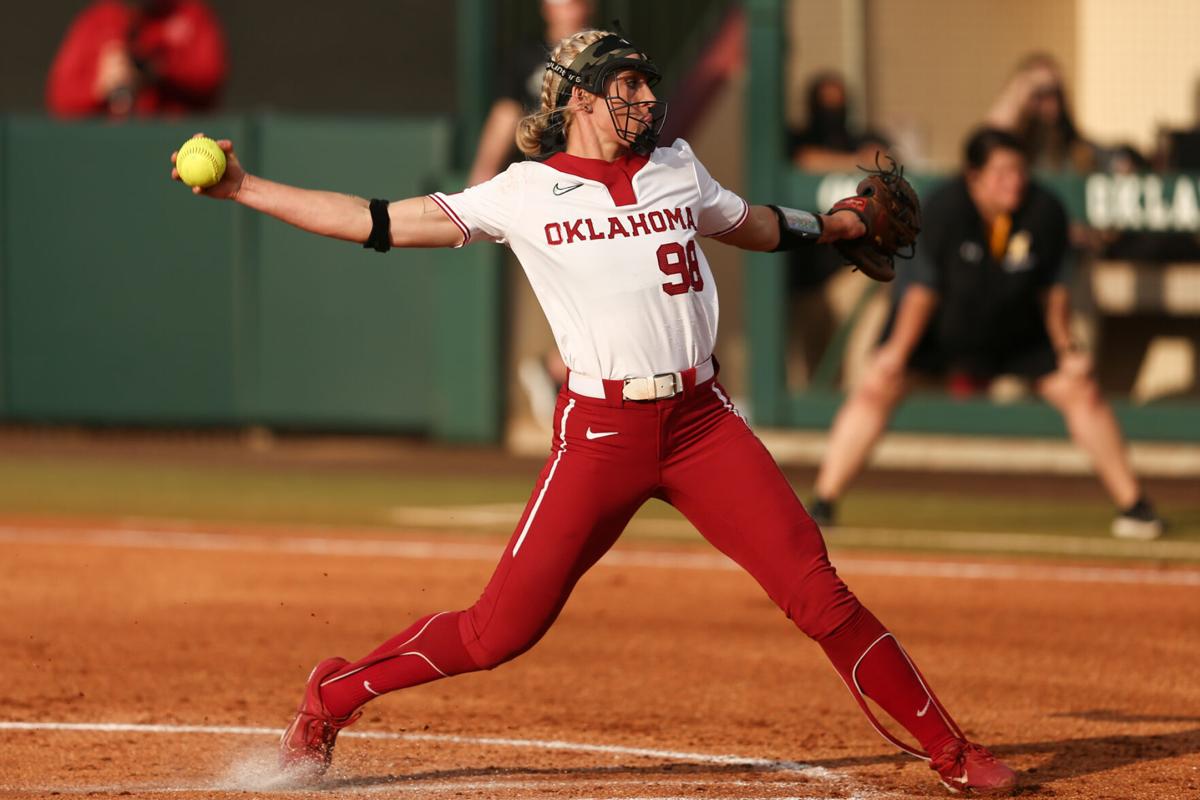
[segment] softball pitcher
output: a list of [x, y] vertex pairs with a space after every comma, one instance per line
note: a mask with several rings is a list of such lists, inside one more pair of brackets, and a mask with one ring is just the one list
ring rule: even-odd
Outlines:
[[[586, 30], [560, 42], [547, 65], [539, 111], [521, 122], [517, 142], [529, 159], [473, 189], [391, 202], [295, 188], [245, 173], [227, 140], [228, 169], [220, 183], [196, 193], [233, 200], [309, 231], [385, 251], [392, 247], [459, 247], [478, 240], [503, 243], [516, 254], [549, 320], [570, 375], [558, 398], [552, 450], [492, 578], [472, 607], [426, 615], [361, 659], [323, 659], [311, 672], [297, 716], [281, 738], [280, 763], [303, 777], [320, 776], [329, 765], [338, 731], [360, 718], [362, 705], [388, 692], [467, 672], [494, 668], [531, 648], [551, 626], [578, 580], [612, 546], [636, 510], [652, 496], [676, 506], [712, 544], [749, 572], [796, 626], [819, 643], [876, 729], [899, 748], [926, 760], [951, 791], [998, 793], [1014, 788], [1015, 774], [981, 746], [967, 742], [893, 635], [856, 599], [830, 563], [821, 534], [772, 459], [717, 382], [713, 352], [718, 320], [717, 288], [698, 240], [707, 236], [744, 249], [766, 251], [824, 243], [880, 240], [881, 213], [866, 197], [848, 198], [826, 216], [772, 206], [751, 206], [713, 180], [685, 141], [656, 147], [667, 106], [651, 90], [660, 75], [656, 65], [621, 35]], [[919, 748], [902, 743], [879, 723], [865, 701], [870, 697], [919, 742]]]

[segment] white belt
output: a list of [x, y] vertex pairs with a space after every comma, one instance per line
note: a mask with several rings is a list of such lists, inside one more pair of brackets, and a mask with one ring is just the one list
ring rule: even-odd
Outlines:
[[[624, 399], [632, 401], [648, 401], [669, 398], [684, 392], [683, 372], [669, 372], [647, 377], [624, 378], [622, 394]], [[583, 396], [601, 399], [606, 397], [603, 379], [591, 377], [575, 372], [570, 372], [567, 384], [569, 391]], [[711, 357], [695, 367], [695, 383], [700, 384], [712, 378], [715, 372]]]

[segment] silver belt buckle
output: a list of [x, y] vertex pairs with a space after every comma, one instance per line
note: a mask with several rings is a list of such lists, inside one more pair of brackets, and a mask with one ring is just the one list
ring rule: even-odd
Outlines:
[[662, 373], [649, 377], [624, 379], [623, 392], [623, 399], [638, 402], [648, 402], [673, 397], [682, 392], [682, 383], [678, 373]]
[[[678, 373], [664, 373], [653, 375], [653, 381], [655, 389], [655, 399], [664, 399], [672, 397], [680, 393], [683, 389], [679, 384], [679, 377]], [[660, 380], [670, 378], [669, 391], [664, 388]]]

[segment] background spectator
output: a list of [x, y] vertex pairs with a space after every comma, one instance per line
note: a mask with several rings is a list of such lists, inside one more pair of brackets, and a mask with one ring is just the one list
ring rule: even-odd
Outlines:
[[52, 113], [66, 118], [107, 114], [116, 117], [207, 110], [213, 106], [227, 73], [225, 41], [216, 17], [201, 0], [150, 0], [134, 4], [110, 0], [99, 0], [88, 7], [74, 19], [53, 62], [47, 86], [47, 106]]
[[519, 119], [539, 107], [548, 53], [558, 42], [590, 25], [593, 8], [591, 0], [541, 0], [541, 11], [545, 26], [543, 38], [514, 47], [507, 57], [495, 100], [486, 119], [474, 161], [469, 173], [467, 186], [472, 186], [487, 180], [499, 173], [517, 154], [515, 135]]
[[876, 154], [888, 150], [889, 144], [885, 138], [871, 130], [853, 134], [848, 127], [847, 93], [844, 79], [838, 74], [831, 71], [819, 73], [811, 80], [806, 91], [807, 122], [805, 128], [789, 132], [789, 150], [792, 161], [798, 168], [813, 172], [854, 171], [857, 165], [873, 165]]
[[[844, 81], [838, 73], [827, 71], [815, 75], [806, 88], [807, 123], [805, 128], [788, 132], [789, 157], [798, 168], [810, 171], [858, 172], [858, 166], [870, 166], [889, 147], [885, 138], [873, 132], [853, 133], [848, 128], [847, 92]], [[828, 282], [841, 266], [843, 260], [833, 248], [810, 248], [788, 252], [789, 342], [788, 366], [789, 382], [793, 389], [800, 389], [809, 382], [827, 350], [838, 323], [828, 295]]]
[[1089, 172], [1096, 169], [1099, 155], [1095, 146], [1081, 135], [1074, 122], [1063, 84], [1061, 68], [1053, 57], [1044, 53], [1034, 53], [1023, 59], [990, 110], [987, 120], [990, 125], [1013, 133], [1020, 139], [1032, 168], [1036, 170]]
[[[492, 178], [520, 155], [515, 144], [516, 127], [522, 117], [539, 109], [548, 54], [560, 41], [590, 26], [593, 9], [592, 0], [541, 0], [541, 11], [545, 26], [543, 38], [516, 48], [509, 55], [498, 97], [493, 104], [485, 123], [467, 184], [473, 186]], [[515, 288], [514, 305], [528, 329], [514, 338], [533, 339], [532, 347], [539, 354], [523, 357], [517, 365], [517, 376], [535, 418], [545, 426], [552, 422], [559, 387], [567, 378], [568, 370], [559, 353], [548, 326], [544, 325], [536, 311], [536, 302], [522, 279]]]
[[951, 392], [961, 395], [984, 389], [998, 375], [1018, 375], [1033, 381], [1039, 394], [1063, 415], [1070, 436], [1088, 455], [1119, 511], [1111, 529], [1115, 536], [1146, 539], [1161, 536], [1163, 525], [1141, 491], [1129, 461], [1119, 426], [1093, 375], [1092, 359], [1073, 342], [1069, 326], [1069, 297], [1062, 270], [1067, 253], [1067, 215], [1061, 204], [1050, 192], [1031, 182], [1021, 140], [1002, 130], [985, 128], [972, 136], [966, 147], [966, 173], [934, 193], [926, 204], [921, 244], [907, 274], [907, 288], [896, 287], [897, 304], [867, 373], [835, 418], [825, 459], [817, 477], [811, 515], [820, 522], [833, 522], [833, 504], [862, 468], [916, 374], [948, 380]]

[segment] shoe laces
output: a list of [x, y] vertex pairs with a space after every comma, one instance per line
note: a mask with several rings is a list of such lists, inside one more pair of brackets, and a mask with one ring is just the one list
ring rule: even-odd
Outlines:
[[973, 755], [977, 761], [985, 763], [993, 763], [998, 760], [985, 748], [981, 745], [963, 740], [955, 740], [946, 745], [937, 756], [932, 759], [933, 765], [938, 772], [944, 773], [949, 772], [956, 773], [965, 767], [968, 757]]
[[304, 729], [304, 738], [308, 748], [323, 750], [331, 749], [340, 730], [352, 724], [362, 716], [362, 711], [358, 711], [343, 719], [338, 720], [326, 715], [318, 715], [310, 714]]

